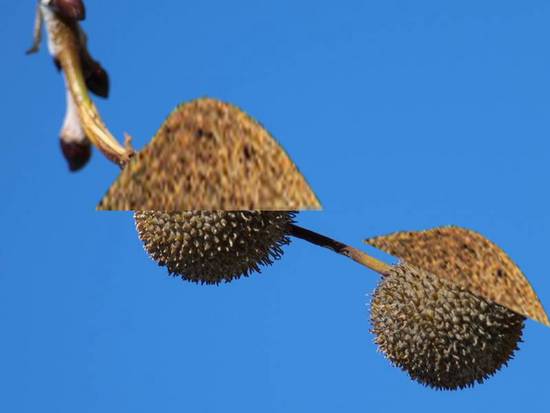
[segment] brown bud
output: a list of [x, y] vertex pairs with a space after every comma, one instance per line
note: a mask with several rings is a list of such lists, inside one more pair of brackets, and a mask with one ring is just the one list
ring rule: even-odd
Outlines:
[[67, 89], [67, 109], [62, 129], [60, 133], [60, 145], [63, 154], [68, 163], [69, 169], [72, 172], [78, 171], [84, 167], [90, 159], [91, 153], [91, 144], [82, 128], [76, 107], [71, 94]]
[[66, 19], [80, 21], [85, 19], [85, 7], [82, 0], [52, 0], [50, 4], [50, 8], [56, 13], [60, 16]]
[[96, 95], [100, 97], [107, 98], [109, 94], [109, 77], [107, 71], [102, 67], [100, 63], [93, 61], [87, 62], [83, 59], [84, 73], [86, 85], [89, 90]]
[[[108, 98], [110, 81], [107, 71], [101, 66], [101, 64], [93, 60], [85, 60], [86, 55], [81, 55], [84, 76], [87, 89], [96, 95], [103, 98]], [[62, 70], [61, 64], [57, 58], [53, 58], [53, 63], [58, 71]]]
[[60, 144], [62, 152], [68, 164], [70, 172], [75, 172], [83, 168], [88, 162], [91, 156], [91, 145], [88, 140], [80, 141], [65, 141], [62, 137], [60, 140]]

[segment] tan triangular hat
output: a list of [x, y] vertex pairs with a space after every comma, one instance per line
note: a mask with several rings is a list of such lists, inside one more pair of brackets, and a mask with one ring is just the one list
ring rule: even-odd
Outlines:
[[196, 210], [321, 210], [320, 203], [305, 179], [283, 149], [263, 127], [248, 115], [233, 105], [209, 98], [202, 98], [181, 105], [172, 112], [150, 143], [130, 160], [98, 205], [97, 210], [154, 210], [173, 211]]
[[451, 281], [480, 297], [508, 308], [522, 315], [550, 326], [550, 322], [538, 297], [529, 282], [519, 268], [502, 249], [477, 232], [454, 226], [448, 226], [413, 232], [398, 232], [365, 240], [366, 243], [396, 257], [409, 264]]

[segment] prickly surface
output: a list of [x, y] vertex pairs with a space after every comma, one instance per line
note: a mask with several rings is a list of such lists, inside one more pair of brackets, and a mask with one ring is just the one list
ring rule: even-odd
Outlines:
[[234, 279], [260, 271], [260, 266], [269, 265], [282, 256], [282, 247], [290, 242], [287, 236], [288, 227], [293, 221], [295, 212], [259, 211], [200, 211], [178, 212], [140, 211], [135, 213], [136, 228], [147, 252], [159, 265], [166, 266], [171, 275], [178, 275], [189, 281], [208, 284], [217, 284], [223, 281], [228, 282]]
[[550, 321], [536, 293], [522, 272], [502, 249], [480, 234], [471, 230], [454, 226], [436, 228], [424, 231], [400, 232], [368, 239], [364, 242], [391, 254], [412, 265], [444, 278], [489, 301], [499, 304], [525, 316], [550, 326]]
[[411, 378], [425, 385], [438, 389], [452, 390], [472, 386], [490, 377], [511, 359], [521, 338], [525, 318], [499, 305], [480, 298], [444, 279], [406, 264], [401, 264], [392, 268], [392, 273], [381, 281], [373, 295], [371, 303], [371, 321], [376, 344], [391, 362], [408, 373]]
[[195, 210], [291, 210], [320, 209], [320, 203], [304, 178], [285, 152], [264, 128], [253, 119], [235, 106], [212, 99], [203, 98], [179, 106], [168, 118], [148, 145], [134, 156], [118, 177], [98, 206], [99, 210], [155, 210], [172, 211]]

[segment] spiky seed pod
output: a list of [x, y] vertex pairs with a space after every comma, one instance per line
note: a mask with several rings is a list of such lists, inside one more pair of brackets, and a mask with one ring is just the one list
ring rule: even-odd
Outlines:
[[468, 387], [481, 382], [492, 375], [511, 359], [521, 340], [524, 317], [502, 306], [484, 300], [442, 278], [409, 265], [401, 264], [394, 267], [390, 275], [383, 278], [373, 295], [371, 305], [371, 320], [376, 344], [391, 362], [407, 372], [411, 378], [425, 385], [438, 389], [452, 390]]
[[223, 281], [227, 282], [254, 272], [260, 272], [260, 265], [269, 265], [282, 256], [282, 246], [291, 242], [287, 236], [288, 226], [294, 221], [295, 213], [288, 211], [190, 211], [178, 212], [138, 211], [134, 215], [139, 236], [148, 254], [161, 266], [166, 266], [170, 274], [179, 275], [186, 280], [207, 284], [217, 284]]

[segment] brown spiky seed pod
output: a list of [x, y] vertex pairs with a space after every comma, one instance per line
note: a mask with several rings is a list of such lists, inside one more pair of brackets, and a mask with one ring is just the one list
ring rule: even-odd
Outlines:
[[227, 282], [254, 272], [260, 272], [260, 266], [271, 264], [282, 256], [283, 252], [281, 247], [289, 243], [288, 228], [294, 219], [296, 213], [288, 211], [189, 211], [179, 212], [139, 211], [135, 213], [136, 228], [147, 252], [159, 265], [166, 266], [170, 274], [179, 276], [190, 281], [207, 284], [217, 284], [223, 281]]
[[392, 268], [391, 274], [382, 279], [373, 295], [371, 305], [371, 320], [376, 344], [391, 362], [407, 372], [411, 378], [423, 384], [437, 389], [452, 390], [472, 386], [491, 376], [511, 359], [521, 340], [524, 317], [502, 306], [484, 300], [442, 278], [409, 265], [401, 264]]

